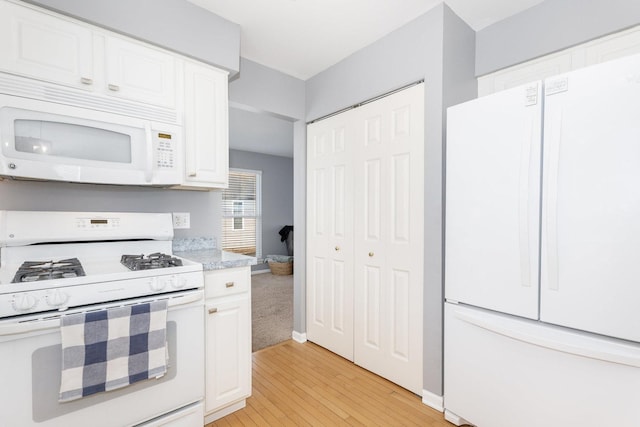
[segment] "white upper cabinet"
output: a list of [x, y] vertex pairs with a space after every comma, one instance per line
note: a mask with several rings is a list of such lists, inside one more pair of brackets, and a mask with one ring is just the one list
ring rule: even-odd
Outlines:
[[171, 54], [150, 48], [139, 43], [108, 35], [105, 39], [105, 76], [104, 89], [112, 95], [143, 102], [170, 107], [175, 107], [176, 102], [175, 91], [176, 74], [175, 59]]
[[185, 67], [185, 158], [186, 162], [184, 186], [200, 188], [226, 188], [228, 182], [228, 73], [212, 67], [187, 61]]
[[7, 0], [0, 0], [0, 76], [5, 84], [20, 95], [74, 106], [106, 111], [158, 121], [182, 125], [184, 130], [184, 177], [179, 189], [206, 189], [227, 188], [228, 181], [228, 72], [98, 27], [30, 5]]
[[539, 58], [494, 72], [478, 78], [478, 96], [482, 97], [489, 94], [522, 85], [531, 82], [544, 79], [592, 65], [598, 64], [623, 57], [640, 53], [640, 25], [632, 28], [594, 40]]
[[85, 89], [90, 88], [94, 80], [92, 31], [84, 26], [7, 2], [0, 2], [0, 69], [4, 71]]
[[4, 1], [0, 5], [0, 60], [0, 70], [7, 72], [37, 79], [158, 106], [176, 108], [176, 60], [174, 55], [133, 40], [103, 31], [54, 15]]

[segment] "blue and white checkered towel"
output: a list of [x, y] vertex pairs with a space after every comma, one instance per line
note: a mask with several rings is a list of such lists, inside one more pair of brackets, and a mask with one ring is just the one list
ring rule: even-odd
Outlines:
[[117, 389], [142, 380], [164, 376], [167, 370], [166, 335], [167, 300], [153, 302], [92, 312], [63, 316], [61, 325], [62, 345], [62, 368], [59, 401], [64, 402], [75, 400], [95, 393]]

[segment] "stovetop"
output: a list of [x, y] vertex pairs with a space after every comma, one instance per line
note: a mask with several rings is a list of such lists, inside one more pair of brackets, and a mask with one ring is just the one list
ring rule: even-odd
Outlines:
[[11, 283], [17, 283], [69, 278], [85, 276], [84, 270], [77, 257], [55, 261], [51, 260], [45, 261], [25, 261], [18, 269]]
[[182, 266], [183, 264], [182, 260], [176, 257], [162, 253], [156, 252], [145, 257], [145, 255], [122, 255], [121, 259], [121, 263], [128, 268], [133, 271], [153, 269], [164, 268], [168, 268]]
[[[136, 241], [126, 245], [122, 242], [84, 243], [57, 245], [42, 245], [20, 248], [0, 248], [3, 257], [0, 266], [0, 319], [8, 317], [54, 310], [64, 310], [68, 308], [195, 289], [203, 289], [204, 283], [201, 264], [171, 255], [169, 242], [161, 248], [156, 242]], [[145, 255], [136, 255], [132, 258], [143, 263], [133, 270], [121, 263], [122, 254], [137, 253]]]

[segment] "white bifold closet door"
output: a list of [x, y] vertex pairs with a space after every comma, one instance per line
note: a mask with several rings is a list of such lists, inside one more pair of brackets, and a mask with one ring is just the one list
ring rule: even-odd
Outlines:
[[353, 361], [353, 206], [354, 192], [351, 165], [354, 128], [348, 121], [350, 116], [343, 114], [309, 125], [307, 137], [307, 267], [307, 335], [309, 339], [348, 359]]
[[422, 337], [424, 214], [424, 86], [420, 84], [308, 126], [307, 310], [308, 314], [307, 331], [309, 339], [416, 393], [422, 393]]

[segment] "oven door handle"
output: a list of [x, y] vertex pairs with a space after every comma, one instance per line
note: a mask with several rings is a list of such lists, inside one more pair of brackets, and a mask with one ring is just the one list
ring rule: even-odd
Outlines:
[[[21, 334], [58, 328], [60, 327], [60, 317], [48, 319], [41, 319], [19, 323], [13, 323], [0, 325], [0, 337], [5, 336]], [[169, 299], [168, 304], [169, 309], [203, 300], [203, 292], [200, 291], [177, 297], [173, 297]], [[141, 301], [145, 303], [149, 301]]]

